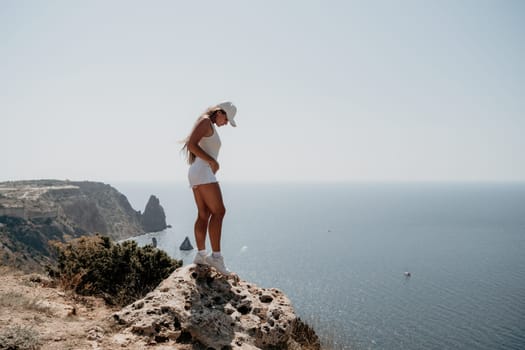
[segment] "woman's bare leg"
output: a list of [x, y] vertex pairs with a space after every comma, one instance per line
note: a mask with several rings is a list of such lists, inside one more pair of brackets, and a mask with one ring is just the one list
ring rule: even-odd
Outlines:
[[[203, 203], [211, 215], [207, 224], [212, 250], [214, 252], [221, 252], [221, 244], [220, 246], [223, 219], [226, 211], [224, 205], [221, 191], [218, 183], [211, 183], [209, 184], [200, 185], [194, 189], [196, 200]], [[198, 248], [201, 249], [198, 244], [200, 244], [197, 241]], [[197, 239], [197, 232], [196, 234], [196, 241]], [[197, 204], [198, 208], [199, 204]]]
[[199, 251], [205, 250], [206, 233], [208, 229], [208, 224], [211, 214], [207, 207], [198, 190], [198, 187], [194, 187], [193, 190], [194, 196], [198, 211], [198, 215], [194, 227], [194, 231], [197, 247]]

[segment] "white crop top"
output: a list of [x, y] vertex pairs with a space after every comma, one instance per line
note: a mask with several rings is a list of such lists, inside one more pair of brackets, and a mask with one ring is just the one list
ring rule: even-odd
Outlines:
[[218, 159], [218, 156], [221, 145], [221, 140], [212, 122], [212, 125], [213, 133], [211, 136], [207, 137], [202, 137], [198, 144], [204, 151], [216, 160]]

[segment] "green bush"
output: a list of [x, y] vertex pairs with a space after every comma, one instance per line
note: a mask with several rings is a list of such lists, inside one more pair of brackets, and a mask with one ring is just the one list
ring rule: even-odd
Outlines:
[[161, 281], [169, 276], [174, 270], [182, 265], [181, 261], [170, 258], [164, 251], [157, 249], [150, 245], [139, 247], [135, 241], [126, 241], [122, 243], [113, 243], [109, 237], [96, 236], [82, 237], [66, 243], [54, 243], [58, 253], [58, 267], [54, 274], [64, 288], [73, 290], [77, 293], [83, 295], [95, 295], [104, 297], [108, 304], [122, 306], [130, 303], [144, 296], [155, 288]]

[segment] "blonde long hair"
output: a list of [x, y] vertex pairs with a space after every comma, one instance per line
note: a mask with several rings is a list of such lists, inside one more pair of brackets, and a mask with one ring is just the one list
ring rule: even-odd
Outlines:
[[218, 106], [214, 106], [208, 108], [205, 112], [201, 114], [195, 123], [189, 135], [182, 141], [184, 144], [181, 150], [186, 158], [189, 165], [193, 164], [197, 156], [189, 150], [188, 145], [189, 140], [191, 136], [197, 125], [202, 118], [209, 118], [215, 124], [216, 114], [218, 111], [222, 111], [222, 109], [217, 107]]

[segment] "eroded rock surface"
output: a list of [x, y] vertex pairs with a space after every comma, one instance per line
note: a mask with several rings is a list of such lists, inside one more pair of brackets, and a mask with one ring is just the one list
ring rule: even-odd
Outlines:
[[137, 301], [114, 314], [115, 321], [124, 326], [123, 333], [150, 338], [151, 342], [162, 343], [168, 342], [194, 344], [198, 347], [217, 349], [320, 349], [319, 342], [315, 333], [298, 318], [289, 299], [282, 292], [275, 288], [265, 289], [234, 277], [226, 277], [218, 273], [212, 268], [206, 266], [193, 264], [178, 269], [143, 299]]

